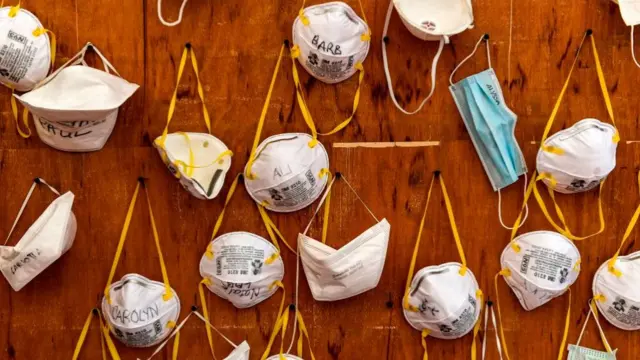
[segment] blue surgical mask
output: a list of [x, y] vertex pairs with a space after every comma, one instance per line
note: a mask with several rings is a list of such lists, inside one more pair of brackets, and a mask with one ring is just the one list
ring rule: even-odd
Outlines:
[[[568, 355], [567, 360], [616, 360], [616, 354], [617, 350], [612, 350], [604, 334], [604, 332], [599, 322], [597, 310], [595, 303], [596, 300], [591, 300], [589, 304], [589, 312], [584, 323], [576, 345], [568, 345]], [[583, 347], [579, 345], [583, 337], [586, 326], [592, 315], [596, 322], [601, 339], [607, 351], [606, 352]]]
[[[516, 182], [522, 174], [526, 176], [527, 170], [526, 163], [514, 134], [517, 117], [506, 105], [499, 81], [491, 65], [489, 53], [488, 35], [484, 35], [477, 43], [472, 53], [464, 59], [452, 73], [450, 77], [450, 90], [481, 161], [494, 190], [500, 194], [500, 190]], [[488, 69], [464, 79], [454, 84], [453, 77], [456, 71], [468, 60], [473, 56], [483, 40], [486, 44], [489, 65]], [[506, 227], [502, 221], [500, 212], [501, 223]]]

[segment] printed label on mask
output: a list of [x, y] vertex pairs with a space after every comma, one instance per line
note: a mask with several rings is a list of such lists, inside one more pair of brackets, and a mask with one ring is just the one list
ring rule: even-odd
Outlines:
[[[348, 76], [349, 71], [353, 68], [356, 56], [352, 55], [345, 59], [339, 59], [333, 58], [329, 59], [322, 56], [322, 54], [318, 55], [319, 54], [311, 50], [305, 60], [306, 67], [311, 70], [316, 77], [334, 80], [342, 79]], [[331, 51], [336, 51], [332, 47]], [[339, 50], [339, 45], [336, 45]]]
[[256, 276], [261, 274], [265, 256], [264, 250], [256, 248], [252, 246], [234, 245], [222, 245], [220, 251], [216, 255], [216, 276], [235, 275], [251, 275]]
[[163, 331], [162, 321], [158, 320], [149, 326], [143, 328], [131, 331], [124, 331], [118, 328], [114, 328], [114, 332], [117, 337], [122, 341], [129, 346], [136, 347], [144, 347], [155, 342], [160, 335], [161, 335]]
[[29, 263], [37, 261], [40, 254], [41, 254], [40, 250], [36, 248], [32, 251], [26, 254], [22, 255], [11, 265], [10, 270], [12, 275], [14, 275], [20, 270], [24, 267], [28, 266]]
[[346, 278], [354, 274], [365, 267], [362, 261], [358, 261], [357, 263], [353, 264], [343, 271], [339, 273], [335, 274], [332, 274], [333, 281], [334, 280], [341, 280]]
[[[315, 196], [319, 189], [320, 185], [314, 176], [312, 170], [307, 170], [304, 174], [304, 176], [297, 176], [290, 180], [282, 184], [268, 190], [270, 197], [269, 204], [278, 207], [294, 207], [309, 200]], [[277, 178], [288, 174], [281, 174], [276, 171], [274, 174], [274, 180], [277, 180]]]
[[5, 41], [0, 49], [0, 76], [6, 78], [10, 81], [16, 83], [20, 81], [24, 77], [31, 66], [38, 50], [33, 41], [29, 41], [26, 36], [17, 33], [9, 29], [7, 37], [7, 41]]
[[[468, 332], [470, 328], [474, 326], [476, 318], [477, 300], [470, 295], [468, 295], [467, 301], [467, 305], [457, 318], [450, 322], [438, 324], [439, 329], [443, 336], [457, 338]], [[422, 303], [419, 308], [421, 312], [428, 311], [435, 311], [428, 307], [424, 307]]]
[[253, 288], [251, 283], [240, 283], [224, 282], [222, 284], [222, 288], [227, 294], [242, 298], [249, 297], [249, 301], [259, 297], [260, 293], [260, 288]]
[[567, 280], [571, 269], [572, 263], [571, 258], [564, 254], [545, 247], [532, 244], [530, 248], [525, 249], [525, 253], [523, 256], [519, 271], [524, 275], [531, 274], [533, 277], [553, 283], [564, 284]]
[[587, 181], [582, 179], [576, 178], [574, 178], [571, 182], [569, 186], [565, 187], [567, 191], [576, 192], [588, 191], [596, 187], [600, 184], [601, 180], [594, 180], [590, 182], [587, 183]]
[[621, 297], [617, 296], [612, 304], [607, 308], [606, 312], [620, 322], [631, 326], [636, 327], [640, 325], [640, 307], [636, 304], [629, 301]]
[[98, 121], [50, 121], [39, 116], [38, 121], [42, 129], [46, 131], [50, 135], [62, 138], [71, 139], [87, 136], [93, 132], [92, 128], [105, 123], [107, 119], [105, 119]]

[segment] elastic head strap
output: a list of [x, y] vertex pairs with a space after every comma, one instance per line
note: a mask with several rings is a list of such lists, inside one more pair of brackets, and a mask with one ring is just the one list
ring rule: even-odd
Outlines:
[[[510, 271], [507, 269], [502, 270], [494, 276], [494, 287], [496, 295], [496, 305], [498, 314], [499, 326], [500, 340], [502, 344], [502, 348], [504, 348], [504, 353], [507, 360], [510, 360], [510, 356], [509, 356], [507, 344], [505, 338], [504, 331], [504, 327], [502, 319], [498, 282], [498, 278], [501, 276], [510, 276]], [[486, 337], [486, 333], [484, 336]]]
[[285, 44], [283, 44], [280, 49], [277, 61], [272, 77], [269, 88], [261, 113], [258, 123], [249, 159], [246, 166], [245, 177], [248, 179], [252, 180], [256, 179], [256, 175], [251, 172], [252, 166], [256, 159], [257, 155], [257, 148], [260, 142], [261, 134], [264, 124], [268, 110], [275, 84], [276, 79], [279, 71], [282, 58], [284, 52]]
[[307, 328], [304, 321], [300, 311], [296, 308], [296, 316], [300, 329], [300, 334], [298, 339], [297, 348], [298, 357], [303, 358], [303, 335], [305, 340], [306, 339], [310, 355], [312, 360], [315, 360], [315, 358], [311, 345], [310, 339]]
[[566, 351], [566, 345], [569, 329], [570, 323], [571, 305], [572, 295], [570, 287], [569, 290], [568, 288], [569, 296], [566, 316], [565, 319], [565, 325], [563, 333], [563, 336], [559, 350], [558, 359], [558, 360], [562, 360]]
[[42, 34], [46, 34], [49, 36], [50, 40], [50, 45], [51, 59], [50, 63], [53, 69], [54, 63], [55, 65], [56, 51], [57, 48], [56, 43], [57, 43], [55, 34], [50, 30], [41, 27], [37, 27], [32, 33], [33, 36], [38, 37], [44, 35]]
[[280, 359], [286, 360], [283, 355], [284, 353], [284, 341], [286, 330], [288, 323], [289, 314], [289, 310], [287, 307], [280, 315], [277, 320], [267, 346], [260, 360], [266, 360], [270, 353], [273, 345], [278, 334], [282, 331], [282, 335], [280, 355]]
[[[274, 222], [270, 218], [265, 208], [265, 204], [257, 204], [257, 206], [264, 224], [267, 230], [272, 241], [279, 251], [280, 247], [277, 239], [279, 238], [292, 253], [297, 253], [289, 244], [283, 235], [279, 230]], [[278, 255], [274, 253], [272, 262]], [[270, 263], [268, 258], [267, 263]]]
[[[234, 194], [238, 184], [239, 180], [242, 175], [238, 174], [235, 178], [230, 187], [227, 194], [223, 208], [220, 213], [217, 219], [211, 236], [211, 240], [214, 240], [216, 237], [222, 224], [226, 210]], [[212, 253], [210, 258], [214, 257]]]
[[192, 66], [197, 82], [197, 91], [202, 104], [203, 116], [208, 132], [211, 133], [210, 116], [205, 104], [204, 93], [199, 74], [197, 60], [193, 49], [190, 43], [187, 43], [183, 51], [178, 70], [176, 85], [171, 99], [167, 117], [167, 121], [161, 137], [159, 140], [159, 144], [163, 147], [168, 135], [169, 126], [174, 114], [177, 100], [177, 94], [188, 56], [190, 56]]
[[611, 354], [614, 353], [609, 343], [599, 322], [597, 306], [594, 299], [591, 299], [588, 304], [589, 310], [578, 339], [576, 343], [576, 347], [580, 345], [586, 326], [590, 319], [592, 314], [598, 327], [600, 336], [603, 343], [607, 352]]
[[608, 89], [602, 68], [599, 57], [594, 37], [591, 35], [591, 42], [593, 51], [594, 61], [595, 59], [597, 73], [600, 86], [609, 116], [613, 125], [617, 129], [612, 140], [614, 143], [618, 143], [620, 140], [619, 134], [615, 123], [615, 119]]
[[[479, 303], [480, 309], [480, 314], [474, 326], [473, 333], [473, 338], [471, 350], [471, 360], [477, 360], [477, 338], [482, 322], [482, 312], [485, 311], [484, 306], [484, 294], [479, 288], [476, 292], [477, 303]], [[486, 332], [484, 336], [486, 337]]]
[[[208, 308], [208, 304], [206, 300], [205, 292], [204, 291], [204, 287], [207, 282], [206, 280], [202, 280], [198, 286], [200, 301], [205, 321], [210, 321], [209, 313]], [[211, 330], [207, 325], [206, 327], [206, 332], [210, 350], [213, 358], [216, 359], [215, 355], [213, 339], [212, 335]]]
[[422, 234], [424, 227], [427, 211], [429, 205], [434, 182], [437, 175], [435, 171], [432, 177], [432, 179], [430, 183], [427, 195], [425, 206], [419, 227], [410, 265], [405, 288], [405, 292], [403, 298], [403, 308], [406, 310], [415, 311], [419, 310], [417, 308], [409, 303], [409, 296], [410, 290], [415, 268], [417, 257], [419, 251]]
[[108, 328], [104, 324], [100, 310], [94, 307], [91, 311], [85, 321], [79, 339], [77, 340], [73, 355], [72, 356], [72, 360], [77, 360], [81, 352], [93, 318], [99, 318], [99, 327], [101, 339], [101, 352], [103, 360], [107, 359], [105, 347], [105, 343], [112, 360], [120, 360], [120, 357], [115, 346], [110, 337]]
[[520, 246], [514, 241], [518, 230], [522, 224], [523, 218], [525, 213], [528, 206], [528, 201], [532, 194], [536, 185], [536, 171], [534, 170], [531, 177], [532, 180], [530, 181], [526, 190], [522, 205], [518, 216], [511, 230], [510, 245], [515, 252], [520, 252]]
[[183, 2], [179, 10], [178, 16], [177, 20], [173, 21], [174, 22], [169, 22], [165, 20], [162, 14], [162, 0], [158, 0], [157, 7], [157, 14], [161, 23], [166, 26], [171, 27], [175, 26], [181, 23], [183, 15], [184, 10], [188, 0], [183, 0]]
[[60, 193], [53, 187], [47, 183], [47, 182], [40, 178], [35, 178], [25, 198], [10, 230], [7, 236], [3, 245], [4, 246], [7, 244], [14, 231], [16, 226], [24, 211], [32, 195], [35, 188], [38, 184], [43, 184], [56, 195], [60, 197]]
[[162, 253], [157, 229], [150, 203], [149, 196], [143, 179], [141, 177], [137, 184], [127, 212], [124, 225], [120, 237], [107, 282], [104, 292], [104, 295], [110, 305], [111, 304], [111, 300], [109, 292], [126, 239], [135, 206], [141, 185], [142, 185], [147, 196], [147, 201], [153, 235], [156, 248], [159, 258], [165, 290], [163, 297], [163, 301], [169, 301], [174, 295], [173, 291], [170, 286], [166, 268]]
[[459, 270], [460, 275], [464, 276], [467, 270], [467, 264], [466, 259], [463, 248], [457, 228], [454, 215], [451, 204], [449, 196], [445, 185], [444, 178], [440, 174], [440, 183], [442, 190], [449, 219], [450, 225], [461, 261], [463, 267]]
[[454, 69], [451, 74], [449, 78], [450, 85], [454, 85], [453, 78], [455, 74], [464, 63], [468, 61], [472, 57], [473, 57], [481, 43], [484, 41], [486, 46], [487, 55], [488, 63], [488, 68], [492, 68], [490, 54], [490, 48], [488, 40], [489, 40], [489, 34], [483, 34], [476, 44], [472, 52], [459, 63]]
[[29, 125], [29, 116], [28, 118], [29, 112], [26, 106], [23, 110], [22, 122], [24, 129], [21, 128], [20, 123], [20, 119], [18, 109], [17, 101], [14, 95], [15, 89], [12, 88], [12, 93], [10, 101], [12, 113], [17, 132], [22, 138], [26, 139], [30, 137], [32, 133]]
[[390, 97], [396, 108], [406, 115], [413, 115], [420, 111], [433, 95], [435, 91], [436, 83], [436, 75], [437, 65], [444, 48], [445, 42], [445, 37], [441, 37], [438, 49], [432, 61], [432, 64], [430, 72], [431, 76], [431, 88], [429, 93], [425, 99], [420, 103], [416, 110], [410, 111], [405, 110], [397, 101], [389, 69], [386, 46], [389, 39], [387, 36], [389, 24], [394, 7], [394, 1], [389, 1], [389, 6], [387, 12], [383, 29], [381, 46], [382, 46], [383, 65], [387, 82]]
[[[598, 199], [598, 207], [599, 221], [600, 225], [599, 230], [591, 234], [583, 236], [579, 236], [573, 235], [568, 226], [564, 215], [556, 200], [554, 191], [551, 187], [547, 187], [548, 193], [554, 205], [555, 211], [562, 225], [557, 224], [554, 220], [547, 208], [543, 198], [540, 194], [536, 185], [533, 188], [535, 198], [545, 216], [549, 222], [559, 233], [572, 240], [579, 241], [587, 239], [602, 233], [605, 229], [606, 225], [603, 211], [602, 200], [602, 191], [606, 180], [602, 180], [599, 186]], [[534, 182], [549, 179], [553, 184], [555, 181], [551, 174], [545, 173], [541, 173]]]
[[[622, 240], [620, 245], [618, 249], [612, 258], [608, 262], [608, 268], [609, 272], [613, 273], [615, 276], [620, 277], [622, 276], [622, 272], [615, 267], [615, 265], [622, 250], [624, 245], [629, 237], [637, 222], [640, 215], [640, 203], [636, 209], [626, 229]], [[640, 172], [638, 172], [638, 183], [640, 187]]]
[[421, 343], [424, 351], [423, 354], [423, 360], [428, 360], [428, 349], [426, 339], [429, 334], [430, 334], [430, 330], [426, 329], [423, 329], [421, 333]]

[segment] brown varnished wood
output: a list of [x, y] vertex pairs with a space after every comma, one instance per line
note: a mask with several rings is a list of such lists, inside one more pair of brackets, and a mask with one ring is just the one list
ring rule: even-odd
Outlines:
[[[40, 175], [62, 191], [71, 190], [76, 194], [74, 210], [78, 220], [78, 233], [72, 250], [17, 294], [3, 280], [0, 289], [0, 359], [69, 359], [87, 314], [100, 299], [137, 176], [146, 176], [171, 282], [180, 297], [184, 315], [197, 300], [198, 266], [224, 198], [206, 202], [192, 198], [167, 171], [150, 143], [162, 132], [183, 46], [190, 41], [197, 55], [213, 132], [236, 154], [222, 195], [248, 158], [256, 126], [281, 43], [291, 36], [291, 25], [301, 4], [289, 1], [189, 1], [182, 24], [172, 28], [163, 27], [156, 18], [156, 1], [78, 0], [26, 0], [21, 3], [58, 35], [58, 67], [89, 41], [96, 44], [125, 78], [142, 86], [122, 108], [114, 132], [102, 152], [69, 155], [47, 147], [35, 136], [25, 141], [16, 134], [10, 112], [8, 89], [0, 90], [0, 234], [7, 234], [33, 177]], [[389, 99], [382, 63], [380, 39], [388, 2], [380, 0], [362, 0], [373, 34], [359, 110], [352, 124], [339, 134], [321, 139], [329, 151], [332, 170], [342, 172], [378, 218], [385, 218], [393, 225], [388, 253], [379, 287], [355, 298], [333, 303], [315, 302], [301, 273], [300, 302], [317, 359], [421, 359], [420, 334], [405, 322], [400, 304], [432, 170], [440, 169], [447, 184], [468, 262], [486, 295], [495, 300], [493, 277], [499, 269], [499, 256], [511, 236], [497, 221], [497, 201], [448, 90], [448, 76], [484, 32], [490, 33], [491, 59], [511, 108], [519, 115], [516, 133], [531, 171], [541, 135], [585, 28], [593, 28], [622, 140], [618, 148], [617, 165], [602, 193], [607, 227], [605, 233], [578, 244], [583, 258], [582, 274], [572, 290], [569, 342], [575, 342], [585, 316], [593, 274], [616, 250], [629, 218], [640, 200], [636, 182], [640, 145], [626, 140], [639, 140], [636, 84], [639, 72], [630, 56], [629, 29], [624, 25], [616, 5], [605, 0], [515, 2], [511, 70], [508, 80], [509, 1], [474, 0], [475, 28], [456, 36], [444, 50], [438, 69], [436, 94], [421, 113], [410, 118], [397, 111]], [[565, 295], [534, 311], [526, 313], [501, 279], [500, 300], [511, 359], [556, 359], [569, 298]], [[395, 12], [390, 23], [388, 55], [397, 94], [410, 109], [429, 92], [430, 64], [438, 45], [411, 37]], [[213, 323], [239, 344], [245, 338], [252, 347], [252, 359], [259, 359], [274, 324], [280, 298], [280, 293], [251, 309], [239, 310], [212, 294], [207, 295]], [[590, 48], [587, 42], [552, 131], [564, 128], [587, 116], [607, 120]], [[309, 104], [318, 128], [327, 130], [349, 115], [357, 77], [334, 86], [316, 81], [298, 67]], [[161, 276], [146, 208], [138, 203], [116, 278], [133, 271], [158, 280]], [[416, 268], [459, 260], [439, 188], [434, 189]], [[283, 59], [262, 136], [307, 130], [296, 102], [289, 57]], [[374, 222], [345, 184], [338, 182], [333, 193], [328, 242], [333, 246], [342, 246]], [[188, 66], [181, 84], [171, 130], [205, 131], [194, 76]], [[597, 193], [557, 197], [573, 230], [583, 235], [597, 229]], [[244, 230], [267, 236], [254, 203], [240, 186], [227, 212], [221, 232]], [[195, 320], [183, 329], [180, 359], [210, 358], [203, 326]], [[470, 359], [471, 335], [456, 341], [428, 339], [430, 359]], [[441, 145], [418, 148], [354, 149], [332, 148], [334, 142], [437, 140]], [[636, 359], [639, 334], [619, 330], [602, 320], [611, 345], [619, 350], [618, 359]], [[295, 213], [271, 215], [292, 244], [315, 210], [316, 205]], [[15, 241], [53, 198], [45, 189], [37, 190], [11, 241]], [[516, 218], [522, 198], [522, 180], [503, 191], [503, 211], [509, 224]], [[530, 202], [530, 217], [520, 232], [551, 228], [534, 200]], [[284, 250], [287, 302], [294, 300], [295, 255]], [[456, 79], [481, 71], [488, 65], [483, 48], [459, 70]], [[99, 337], [94, 324], [82, 354], [83, 359], [99, 359]], [[588, 326], [584, 345], [602, 349], [594, 323]], [[165, 18], [175, 19], [181, 0], [163, 0]], [[150, 351], [126, 349], [118, 344], [123, 359], [144, 358]], [[488, 359], [498, 359], [493, 330], [488, 331]], [[224, 357], [231, 347], [215, 336], [217, 357]], [[320, 238], [321, 216], [313, 221], [311, 235]], [[624, 251], [637, 249], [635, 232]], [[360, 14], [357, 0], [346, 1]], [[170, 359], [170, 346], [158, 358]], [[92, 55], [88, 62], [101, 66]]]

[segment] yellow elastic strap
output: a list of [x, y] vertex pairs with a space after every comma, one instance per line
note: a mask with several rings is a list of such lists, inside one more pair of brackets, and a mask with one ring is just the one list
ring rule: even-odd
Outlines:
[[[224, 217], [226, 209], [232, 198], [237, 187], [240, 175], [239, 173], [235, 178], [227, 194], [223, 208], [219, 215], [215, 224], [213, 232], [211, 238], [211, 240], [215, 239], [222, 224]], [[210, 259], [213, 258], [213, 254], [210, 248], [209, 250], [208, 248], [207, 255]]]
[[248, 179], [252, 180], [256, 179], [256, 175], [251, 172], [252, 166], [256, 159], [257, 155], [256, 151], [261, 137], [261, 133], [263, 128], [271, 98], [274, 89], [275, 83], [280, 67], [282, 58], [284, 51], [285, 46], [284, 43], [281, 47], [275, 69], [274, 70], [269, 88], [262, 110], [258, 123], [251, 152], [246, 166], [245, 177]]
[[423, 349], [424, 349], [423, 360], [428, 360], [428, 350], [427, 345], [426, 338], [430, 333], [431, 332], [427, 329], [423, 329], [421, 335], [421, 341]]
[[461, 259], [462, 267], [459, 271], [460, 275], [464, 276], [467, 270], [467, 264], [466, 259], [456, 224], [455, 219], [450, 200], [445, 184], [444, 179], [440, 173], [440, 183], [443, 193], [445, 204], [450, 222], [450, 224], [456, 244], [459, 255]]
[[299, 324], [300, 330], [300, 334], [298, 339], [297, 348], [298, 355], [301, 359], [303, 355], [303, 335], [307, 342], [310, 354], [312, 360], [316, 360], [314, 354], [312, 350], [311, 344], [307, 328], [300, 312], [296, 308], [296, 316]]
[[[328, 226], [330, 211], [331, 189], [330, 188], [325, 201], [324, 208], [323, 224], [322, 233], [322, 243], [325, 245], [328, 231]], [[331, 173], [324, 167], [320, 172], [320, 178], [327, 176], [327, 183], [331, 185]]]
[[296, 96], [305, 122], [311, 131], [313, 139], [312, 142], [315, 144], [309, 146], [314, 146], [317, 141], [317, 135], [323, 135], [323, 136], [335, 134], [347, 126], [351, 121], [355, 115], [359, 104], [361, 87], [365, 73], [363, 65], [359, 62], [355, 63], [355, 68], [359, 71], [358, 86], [354, 98], [351, 115], [339, 124], [333, 129], [326, 133], [318, 132], [311, 115], [304, 97], [304, 94], [298, 73], [295, 59], [299, 57], [300, 51], [298, 46], [294, 45], [291, 50], [292, 68], [293, 76], [296, 89]]
[[[204, 285], [208, 283], [207, 279], [203, 279], [199, 284], [198, 288], [199, 290], [199, 295], [202, 309], [204, 318], [210, 323], [210, 319], [208, 309], [208, 304], [206, 300], [204, 289]], [[214, 346], [211, 330], [209, 326], [205, 326], [206, 330], [207, 337], [211, 353], [213, 358], [215, 359]], [[178, 344], [174, 345], [174, 349], [178, 346], [176, 345]], [[176, 342], [178, 341], [176, 338]]]
[[566, 354], [566, 343], [568, 335], [570, 323], [571, 305], [572, 294], [571, 293], [571, 289], [569, 288], [569, 302], [566, 315], [565, 322], [565, 326], [562, 340], [558, 356], [558, 360], [562, 360], [564, 357], [565, 352]]
[[[271, 240], [280, 253], [280, 248], [279, 243], [277, 239], [279, 238], [291, 252], [295, 254], [296, 252], [288, 243], [273, 221], [270, 218], [263, 204], [257, 204], [257, 206], [264, 224], [266, 228]], [[277, 254], [273, 254], [274, 259], [278, 257]]]
[[284, 341], [286, 330], [288, 323], [289, 313], [288, 308], [283, 310], [283, 311], [278, 318], [274, 327], [274, 329], [270, 337], [267, 347], [262, 355], [261, 360], [265, 360], [269, 355], [275, 339], [280, 331], [282, 331], [281, 349], [280, 354], [280, 359], [285, 359], [283, 355], [284, 351]]
[[26, 130], [21, 129], [19, 122], [19, 118], [18, 111], [17, 101], [13, 95], [14, 91], [12, 88], [11, 103], [12, 112], [17, 131], [21, 137], [26, 139], [30, 137], [32, 133], [29, 125], [28, 115], [29, 113], [27, 108], [24, 108], [23, 111], [22, 122]]
[[551, 146], [541, 145], [541, 149], [546, 152], [551, 153], [557, 155], [562, 155], [566, 152], [564, 150], [560, 148], [555, 146]]
[[51, 31], [47, 29], [45, 29], [41, 27], [38, 27], [32, 32], [33, 36], [38, 37], [44, 34], [48, 34], [50, 39], [51, 63], [52, 69], [55, 63], [56, 53], [56, 43], [57, 43], [55, 34]]
[[8, 15], [8, 16], [12, 18], [16, 16], [19, 11], [21, 7], [19, 1], [18, 5], [11, 7], [9, 12]]
[[[610, 345], [606, 339], [606, 338], [603, 331], [602, 330], [600, 326], [599, 329], [599, 334], [607, 352], [609, 353], [613, 353], [615, 352], [611, 349]], [[596, 320], [599, 316], [599, 314], [597, 306], [594, 301], [595, 301], [595, 296], [594, 299], [590, 302], [589, 306], [590, 306], [593, 312], [594, 317]]]
[[202, 103], [204, 121], [210, 134], [211, 130], [209, 114], [204, 99], [204, 94], [199, 75], [196, 57], [192, 47], [188, 44], [183, 51], [179, 66], [176, 84], [170, 103], [167, 118], [167, 122], [159, 142], [161, 146], [164, 146], [165, 141], [168, 134], [168, 129], [174, 113], [177, 99], [177, 94], [182, 75], [183, 75], [188, 55], [190, 55], [192, 65], [197, 81], [198, 94]]
[[471, 350], [471, 360], [477, 360], [477, 336], [479, 332], [482, 321], [482, 316], [483, 310], [486, 311], [484, 308], [484, 294], [479, 288], [476, 292], [477, 301], [480, 305], [480, 314], [474, 326], [473, 333], [473, 338]]
[[[548, 188], [549, 195], [554, 205], [557, 215], [563, 226], [556, 223], [551, 216], [542, 197], [539, 192], [536, 185], [533, 186], [534, 195], [543, 213], [551, 225], [559, 232], [571, 240], [578, 241], [587, 239], [602, 233], [605, 229], [606, 225], [604, 217], [602, 202], [602, 192], [606, 180], [604, 180], [599, 184], [598, 203], [598, 210], [600, 227], [597, 232], [584, 236], [577, 236], [572, 233], [567, 226], [565, 218], [555, 198], [554, 190], [552, 188]], [[533, 183], [551, 176], [547, 174], [544, 175], [540, 174]]]
[[147, 186], [143, 186], [145, 191], [150, 218], [153, 235], [154, 240], [159, 259], [163, 281], [165, 289], [165, 293], [163, 295], [163, 300], [168, 301], [173, 298], [174, 294], [172, 289], [170, 285], [167, 271], [163, 256], [156, 224], [151, 205], [149, 193], [146, 187]]
[[106, 360], [105, 342], [113, 360], [120, 360], [120, 358], [116, 348], [109, 336], [109, 332], [104, 323], [99, 309], [94, 308], [89, 314], [84, 324], [72, 356], [72, 360], [77, 360], [83, 347], [87, 335], [90, 328], [91, 320], [95, 317], [99, 318], [99, 322], [101, 341], [101, 349], [102, 359]]
[[494, 280], [494, 285], [496, 296], [496, 305], [498, 312], [499, 328], [500, 334], [500, 338], [505, 355], [507, 360], [511, 360], [509, 355], [504, 333], [504, 328], [502, 318], [499, 296], [498, 280], [499, 276], [503, 276], [507, 277], [511, 275], [511, 273], [508, 269], [504, 269], [495, 275]]
[[178, 330], [174, 339], [173, 347], [172, 352], [172, 360], [178, 360], [179, 349], [180, 343], [180, 331]]
[[111, 300], [109, 292], [109, 289], [113, 280], [119, 260], [121, 255], [128, 231], [138, 195], [140, 187], [140, 182], [138, 182], [135, 189], [134, 194], [132, 198], [128, 209], [126, 214], [125, 221], [120, 237], [117, 247], [116, 253], [113, 260], [111, 269], [104, 292], [104, 296], [106, 297], [108, 303], [111, 304]]
[[610, 98], [603, 71], [601, 65], [598, 53], [594, 38], [591, 35], [591, 42], [593, 50], [593, 55], [595, 60], [596, 66], [599, 82], [601, 89], [605, 102], [608, 113], [614, 127], [616, 127], [616, 131], [612, 140], [614, 143], [618, 143], [620, 141], [620, 137], [615, 123], [615, 119]]
[[[637, 222], [640, 215], [640, 203], [634, 213], [631, 220], [628, 225], [626, 229], [621, 243], [618, 249], [612, 258], [608, 262], [608, 270], [612, 273], [617, 277], [622, 277], [622, 272], [615, 267], [615, 265], [624, 245], [629, 237]], [[638, 172], [638, 183], [640, 187], [640, 172]]]
[[426, 216], [431, 196], [433, 186], [435, 179], [436, 175], [434, 172], [428, 191], [425, 206], [419, 227], [419, 229], [413, 252], [406, 283], [405, 292], [403, 298], [403, 309], [416, 312], [419, 310], [417, 308], [409, 303], [409, 296], [411, 284], [415, 268], [416, 262], [417, 257], [419, 249]]

